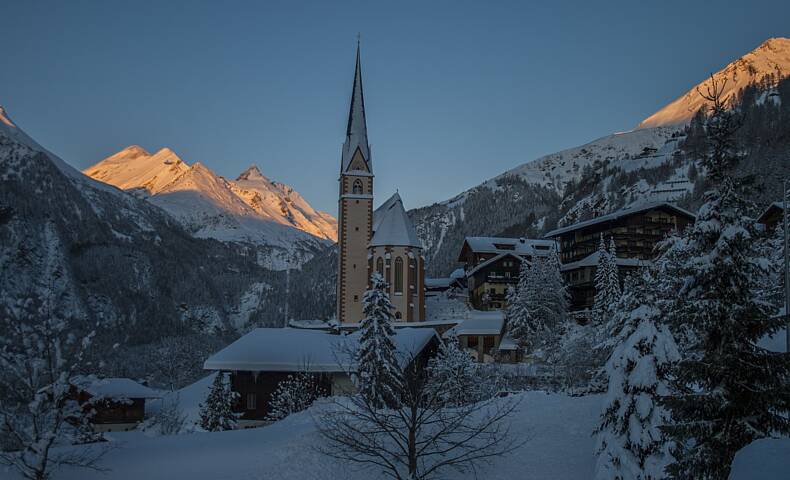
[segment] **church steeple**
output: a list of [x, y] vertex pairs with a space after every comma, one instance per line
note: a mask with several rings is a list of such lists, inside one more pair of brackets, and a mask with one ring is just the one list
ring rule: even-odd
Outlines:
[[[361, 69], [360, 46], [358, 41], [356, 56], [356, 61], [352, 92], [348, 119], [346, 139], [343, 146], [342, 157], [341, 174], [351, 170], [364, 170], [372, 174], [372, 166], [368, 144]], [[353, 161], [357, 152], [361, 153], [363, 165]]]

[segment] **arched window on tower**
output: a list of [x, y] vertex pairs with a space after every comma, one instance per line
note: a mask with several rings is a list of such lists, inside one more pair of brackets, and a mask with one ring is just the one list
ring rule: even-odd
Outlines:
[[352, 189], [352, 193], [355, 194], [362, 194], [363, 192], [363, 185], [361, 180], [360, 179], [356, 179], [353, 183]]
[[395, 293], [402, 293], [403, 289], [403, 261], [401, 257], [397, 257], [395, 261], [394, 280]]
[[384, 258], [380, 257], [377, 260], [376, 266], [376, 270], [383, 278], [384, 272], [384, 264], [383, 259]]

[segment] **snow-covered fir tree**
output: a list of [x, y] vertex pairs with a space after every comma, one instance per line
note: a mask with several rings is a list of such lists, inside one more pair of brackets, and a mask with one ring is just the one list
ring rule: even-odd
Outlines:
[[736, 452], [756, 439], [775, 434], [790, 434], [790, 391], [787, 387], [790, 370], [790, 356], [764, 350], [756, 344], [762, 337], [776, 332], [783, 322], [775, 313], [770, 303], [761, 299], [760, 290], [770, 272], [766, 258], [761, 254], [755, 221], [747, 216], [748, 205], [742, 194], [743, 180], [733, 178], [733, 170], [739, 160], [739, 152], [733, 136], [740, 123], [736, 114], [725, 105], [721, 95], [722, 86], [714, 78], [705, 98], [712, 104], [705, 126], [707, 141], [702, 162], [712, 187], [705, 195], [705, 202], [699, 209], [695, 223], [682, 234], [667, 241], [664, 251], [667, 260], [665, 282], [671, 282], [670, 288], [663, 289], [668, 300], [661, 313], [684, 340], [681, 360], [673, 373], [672, 393], [664, 400], [674, 422], [665, 430], [675, 443], [673, 454], [676, 460], [666, 469], [673, 478], [727, 479]]
[[269, 411], [267, 418], [274, 421], [280, 420], [290, 415], [304, 410], [311, 406], [318, 398], [326, 395], [320, 384], [316, 375], [308, 372], [299, 372], [289, 375], [286, 379], [280, 382], [269, 404]]
[[360, 346], [356, 355], [357, 365], [357, 375], [360, 394], [379, 407], [394, 407], [398, 405], [401, 376], [394, 343], [393, 312], [393, 307], [387, 293], [387, 284], [378, 272], [371, 274], [371, 288], [364, 294], [363, 301], [364, 318], [360, 326]]
[[531, 345], [534, 341], [534, 336], [537, 329], [530, 305], [532, 294], [535, 287], [534, 281], [534, 277], [536, 270], [534, 265], [531, 266], [527, 261], [521, 262], [519, 277], [516, 288], [510, 296], [506, 310], [507, 326], [509, 335], [517, 341], [522, 348]]
[[605, 316], [610, 304], [610, 289], [608, 288], [609, 274], [609, 253], [607, 250], [603, 235], [601, 234], [597, 253], [598, 260], [594, 280], [595, 294], [592, 315], [593, 323], [600, 323]]
[[644, 480], [664, 478], [663, 470], [672, 458], [669, 451], [670, 444], [666, 440], [660, 428], [669, 422], [669, 414], [660, 403], [660, 397], [668, 394], [666, 375], [673, 364], [679, 360], [678, 351], [668, 327], [660, 323], [659, 310], [655, 306], [656, 300], [651, 288], [654, 282], [650, 274], [646, 270], [630, 277], [611, 323], [620, 326], [614, 338], [617, 344], [607, 362], [605, 369], [609, 382], [599, 425], [596, 430], [597, 455], [596, 480]]
[[608, 290], [607, 296], [614, 305], [619, 300], [622, 294], [620, 284], [620, 278], [617, 264], [616, 245], [613, 237], [610, 237], [608, 256], [607, 268], [606, 273], [607, 277], [606, 282], [606, 286]]
[[460, 406], [472, 401], [477, 397], [473, 393], [479, 380], [475, 363], [470, 354], [462, 349], [457, 338], [453, 336], [440, 345], [436, 356], [429, 361], [428, 367], [432, 380], [431, 385], [438, 390], [436, 395], [449, 406]]
[[550, 253], [546, 258], [541, 261], [542, 266], [539, 282], [542, 292], [541, 299], [543, 303], [540, 307], [544, 320], [543, 322], [550, 332], [556, 333], [562, 324], [567, 320], [570, 300], [570, 295], [564, 280], [560, 269], [561, 265], [557, 249], [551, 249]]
[[215, 377], [205, 402], [200, 405], [200, 427], [209, 432], [230, 430], [235, 427], [237, 418], [232, 409], [233, 402], [235, 401], [237, 394], [231, 390], [230, 385], [223, 372], [218, 372]]

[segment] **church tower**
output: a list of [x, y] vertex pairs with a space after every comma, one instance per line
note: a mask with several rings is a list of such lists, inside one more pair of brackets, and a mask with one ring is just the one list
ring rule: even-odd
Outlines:
[[355, 323], [363, 320], [362, 297], [367, 288], [369, 275], [368, 246], [372, 236], [373, 208], [373, 178], [372, 163], [367, 136], [359, 45], [357, 45], [356, 62], [347, 128], [346, 138], [342, 150], [339, 183], [338, 227], [338, 245], [337, 320], [344, 323]]

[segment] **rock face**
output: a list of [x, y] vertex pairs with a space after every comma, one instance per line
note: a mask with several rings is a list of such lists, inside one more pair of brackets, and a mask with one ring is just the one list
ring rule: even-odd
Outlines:
[[[744, 88], [750, 84], [764, 81], [769, 84], [773, 84], [790, 75], [790, 38], [771, 38], [762, 43], [759, 47], [734, 61], [721, 70], [715, 73], [713, 77], [719, 85], [724, 85], [725, 98], [730, 98]], [[698, 90], [705, 93], [712, 83], [709, 78], [692, 88], [682, 96], [639, 123], [638, 128], [642, 129], [663, 126], [682, 126], [687, 124], [698, 110], [708, 103], [699, 95]]]
[[314, 210], [305, 199], [289, 186], [266, 178], [255, 166], [249, 168], [234, 181], [229, 181], [199, 163], [189, 166], [171, 150], [165, 147], [152, 155], [138, 146], [130, 146], [82, 171], [87, 175], [97, 180], [110, 184], [146, 199], [165, 210], [179, 220], [186, 229], [196, 236], [226, 241], [239, 241], [271, 246], [286, 251], [282, 258], [290, 257], [290, 265], [297, 265], [309, 258], [308, 250], [337, 240], [337, 222], [331, 215]]

